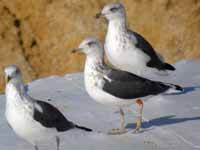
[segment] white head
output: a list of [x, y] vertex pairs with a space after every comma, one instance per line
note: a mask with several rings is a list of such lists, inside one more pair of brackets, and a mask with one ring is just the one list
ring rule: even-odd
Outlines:
[[102, 43], [96, 38], [94, 37], [91, 37], [87, 38], [81, 42], [78, 48], [73, 50], [72, 52], [74, 53], [75, 52], [81, 52], [87, 55], [88, 56], [93, 56], [98, 57], [102, 59], [103, 59], [104, 54], [103, 47]]
[[126, 15], [125, 13], [125, 9], [124, 6], [120, 3], [110, 3], [112, 4], [105, 5], [102, 10], [101, 12], [96, 15], [96, 18], [104, 17], [109, 21], [117, 19], [125, 19]]
[[18, 66], [14, 65], [9, 65], [7, 66], [6, 66], [4, 70], [6, 81], [6, 83], [8, 83], [20, 81], [21, 82], [22, 81], [22, 77], [21, 72]]

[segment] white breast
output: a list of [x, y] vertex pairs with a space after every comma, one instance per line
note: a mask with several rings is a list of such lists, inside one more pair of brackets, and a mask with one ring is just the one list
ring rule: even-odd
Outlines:
[[14, 87], [10, 86], [11, 87], [8, 87], [6, 96], [7, 94], [6, 110], [5, 115], [7, 120], [9, 124], [17, 135], [24, 139], [30, 143], [34, 145], [39, 142], [42, 141], [46, 140], [47, 137], [51, 135], [48, 133], [52, 133], [52, 131], [50, 132], [45, 128], [38, 122], [36, 122], [33, 118], [33, 109], [31, 105], [24, 105], [23, 101], [21, 99], [20, 95], [15, 91]]
[[145, 64], [149, 61], [150, 57], [137, 48], [135, 47], [134, 42], [136, 42], [136, 39], [133, 39], [128, 33], [124, 32], [120, 32], [113, 27], [111, 31], [111, 28], [110, 27], [106, 36], [105, 49], [106, 55], [110, 63], [118, 69], [130, 72], [140, 75], [145, 71], [149, 68]]
[[103, 76], [99, 75], [98, 72], [97, 72], [93, 70], [88, 69], [90, 68], [86, 68], [84, 76], [85, 86], [86, 90], [90, 96], [91, 97], [97, 102], [102, 104], [107, 105], [121, 107], [128, 106], [134, 103], [135, 103], [135, 99], [131, 100], [126, 100], [118, 98], [107, 93], [102, 90], [102, 87], [104, 83]]

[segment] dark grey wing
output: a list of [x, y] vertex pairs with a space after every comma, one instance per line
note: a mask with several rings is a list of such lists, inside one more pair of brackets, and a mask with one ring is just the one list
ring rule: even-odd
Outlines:
[[170, 88], [171, 87], [167, 85], [160, 82], [157, 82], [146, 79], [127, 72], [118, 70], [112, 70], [107, 74], [107, 78], [104, 78], [105, 82], [104, 87], [103, 85], [103, 90], [109, 93], [110, 94], [115, 96], [119, 98], [126, 99], [132, 99], [144, 97], [150, 95], [155, 95], [164, 92]]
[[48, 103], [42, 101], [36, 100], [38, 101], [34, 101], [34, 114], [33, 116], [35, 120], [39, 122], [44, 126], [48, 128], [56, 128], [58, 132], [59, 131], [64, 131], [68, 130], [72, 128], [74, 128], [74, 124], [66, 119], [64, 115], [56, 108]]
[[136, 47], [140, 49], [150, 57], [150, 59], [148, 63], [147, 62], [147, 66], [154, 68], [157, 68], [159, 70], [175, 70], [175, 69], [172, 65], [162, 62], [149, 42], [139, 34], [135, 32], [133, 32], [129, 30], [129, 33], [136, 37], [137, 41]]

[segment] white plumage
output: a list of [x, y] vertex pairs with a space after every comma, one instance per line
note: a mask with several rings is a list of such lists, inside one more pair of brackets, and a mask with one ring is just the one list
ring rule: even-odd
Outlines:
[[16, 87], [12, 85], [14, 84], [7, 84], [6, 89], [6, 97], [7, 101], [6, 102], [6, 110], [5, 115], [8, 122], [8, 123], [17, 135], [19, 136], [33, 145], [38, 145], [39, 143], [40, 142], [50, 140], [46, 137], [52, 138], [56, 136], [56, 129], [50, 129], [43, 127], [40, 123], [35, 121], [33, 118], [33, 104], [29, 101], [31, 101], [30, 97], [29, 97], [23, 93], [18, 92], [20, 91], [19, 89], [24, 87]]
[[144, 71], [148, 70], [148, 68], [146, 64], [150, 59], [150, 57], [136, 47], [135, 45], [137, 42], [135, 37], [130, 35], [123, 29], [124, 27], [122, 24], [120, 18], [119, 21], [110, 21], [108, 26], [108, 30], [106, 36], [104, 47], [105, 47], [105, 52], [109, 62], [117, 68], [122, 70], [131, 72], [140, 75], [142, 75]]
[[[105, 83], [104, 76], [101, 72], [103, 72], [103, 70], [99, 69], [101, 68], [97, 69], [97, 65], [98, 66], [102, 64], [102, 58], [98, 58], [92, 55], [88, 55], [90, 56], [87, 56], [85, 65], [84, 74], [84, 78], [85, 86], [86, 90], [91, 97], [96, 101], [101, 104], [113, 106], [120, 107], [128, 106], [134, 103], [135, 103], [136, 99], [134, 99], [126, 101], [124, 99], [118, 98], [102, 90], [104, 83]], [[98, 53], [95, 54], [98, 55]], [[94, 67], [95, 65], [96, 67]]]
[[31, 144], [35, 146], [35, 150], [38, 150], [38, 144], [48, 141], [52, 139], [55, 140], [57, 145], [56, 150], [59, 150], [60, 141], [59, 136], [60, 133], [68, 130], [78, 128], [76, 129], [81, 129], [87, 131], [92, 131], [92, 130], [75, 124], [67, 120], [63, 114], [53, 106], [45, 102], [34, 99], [27, 94], [25, 88], [22, 78], [20, 69], [15, 65], [10, 65], [5, 68], [5, 74], [7, 82], [5, 91], [6, 95], [6, 104], [5, 115], [8, 123], [17, 135]]
[[115, 106], [120, 108], [121, 120], [121, 128], [113, 131], [119, 133], [125, 133], [124, 118], [124, 114], [122, 108], [131, 104], [136, 103], [139, 105], [140, 115], [138, 116], [137, 125], [135, 132], [139, 130], [141, 126], [143, 103], [140, 98], [144, 99], [144, 100], [155, 95], [165, 92], [172, 88], [178, 90], [182, 90], [182, 88], [176, 85], [168, 84], [163, 83], [149, 80], [127, 72], [111, 68], [110, 68], [104, 64], [103, 57], [104, 57], [104, 53], [102, 44], [94, 37], [90, 37], [81, 42], [78, 49], [75, 49], [74, 52], [78, 51], [82, 52], [86, 54], [86, 59], [84, 72], [84, 76], [85, 88], [88, 93], [93, 99], [99, 103], [106, 105]]
[[107, 57], [110, 63], [116, 68], [136, 74], [140, 76], [143, 76], [148, 77], [145, 75], [149, 72], [152, 74], [167, 75], [167, 70], [175, 70], [175, 68], [169, 64], [164, 62], [164, 60], [162, 56], [155, 51], [148, 41], [147, 41], [140, 35], [139, 34], [128, 29], [126, 23], [126, 14], [125, 9], [122, 4], [118, 3], [107, 4], [102, 10], [101, 13], [97, 14], [97, 19], [101, 16], [105, 17], [108, 21], [108, 26], [104, 47], [106, 54]]

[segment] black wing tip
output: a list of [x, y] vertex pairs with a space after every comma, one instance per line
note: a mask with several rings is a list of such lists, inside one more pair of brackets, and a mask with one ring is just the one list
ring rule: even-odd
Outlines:
[[176, 90], [180, 91], [184, 91], [184, 90], [181, 86], [177, 85], [176, 86], [175, 84]]
[[77, 125], [74, 126], [77, 128], [88, 132], [92, 132], [93, 130], [89, 128]]
[[183, 92], [184, 90], [185, 89], [181, 87], [181, 86], [173, 84], [170, 84], [172, 88], [178, 91]]
[[164, 63], [164, 68], [167, 70], [175, 71], [176, 70], [175, 67], [174, 67], [171, 65], [167, 63]]

